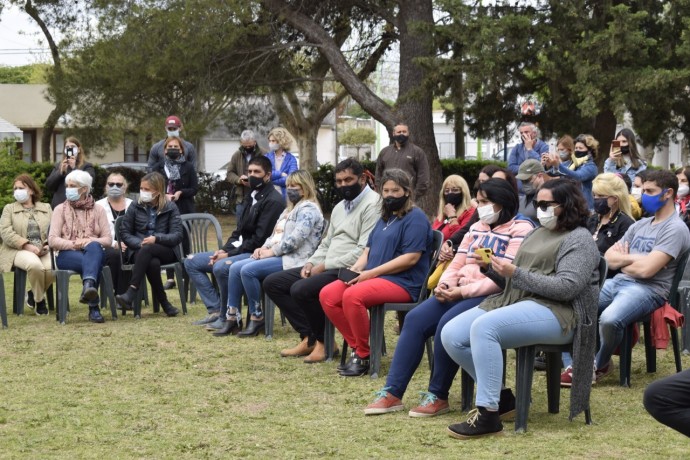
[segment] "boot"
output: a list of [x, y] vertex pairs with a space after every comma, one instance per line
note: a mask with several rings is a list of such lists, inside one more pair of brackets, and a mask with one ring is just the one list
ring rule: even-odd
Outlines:
[[[324, 342], [316, 341], [313, 351], [304, 359], [304, 362], [309, 364], [322, 362], [327, 359]], [[336, 345], [334, 343], [333, 348], [333, 356], [339, 356], [339, 351]]]
[[306, 356], [310, 354], [314, 350], [315, 346], [314, 345], [310, 346], [308, 344], [308, 337], [305, 337], [298, 345], [292, 348], [286, 349], [281, 350], [280, 355], [283, 357], [297, 357]]
[[48, 310], [46, 306], [46, 300], [44, 299], [36, 303], [36, 309], [35, 311], [37, 315], [48, 315]]
[[99, 307], [97, 306], [90, 306], [89, 309], [89, 316], [88, 314], [89, 321], [96, 323], [104, 323], [104, 319], [100, 312]]
[[515, 413], [516, 409], [516, 401], [515, 397], [512, 392], [510, 388], [506, 388], [501, 390], [498, 412], [500, 417], [501, 421], [505, 421], [514, 418]]
[[172, 305], [169, 301], [164, 301], [166, 302], [161, 302], [161, 306], [165, 314], [169, 317], [173, 317], [178, 315], [179, 313], [179, 309], [178, 309]]
[[217, 337], [231, 335], [236, 335], [242, 328], [242, 319], [237, 316], [235, 316], [225, 320], [222, 328], [212, 334]]
[[448, 431], [450, 436], [460, 439], [468, 439], [499, 434], [503, 431], [503, 428], [498, 411], [489, 411], [483, 407], [478, 407], [469, 412], [467, 421], [448, 426]]
[[128, 310], [133, 310], [133, 303], [136, 297], [137, 290], [130, 285], [125, 294], [117, 295], [116, 298], [118, 304], [122, 309], [123, 311]]
[[98, 291], [96, 287], [95, 281], [91, 279], [87, 279], [83, 281], [83, 289], [79, 301], [81, 303], [87, 304], [93, 302], [98, 296]]

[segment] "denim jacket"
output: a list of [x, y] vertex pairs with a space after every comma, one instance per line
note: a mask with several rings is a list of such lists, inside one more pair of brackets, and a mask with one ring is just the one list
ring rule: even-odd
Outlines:
[[320, 242], [324, 228], [324, 220], [321, 210], [314, 202], [304, 200], [290, 211], [285, 210], [278, 221], [287, 216], [282, 238], [280, 243], [270, 244], [271, 238], [268, 238], [265, 248], [272, 248], [275, 256], [282, 257], [283, 269], [288, 269], [302, 266], [316, 250]]

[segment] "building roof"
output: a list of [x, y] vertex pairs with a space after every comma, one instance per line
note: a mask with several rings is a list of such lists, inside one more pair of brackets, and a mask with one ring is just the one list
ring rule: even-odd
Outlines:
[[55, 106], [46, 99], [47, 91], [47, 85], [43, 84], [0, 84], [0, 116], [17, 127], [24, 129], [42, 128], [51, 111]]
[[0, 118], [0, 139], [14, 138], [18, 138], [22, 139], [23, 135], [22, 130], [17, 127], [13, 124], [2, 118]]

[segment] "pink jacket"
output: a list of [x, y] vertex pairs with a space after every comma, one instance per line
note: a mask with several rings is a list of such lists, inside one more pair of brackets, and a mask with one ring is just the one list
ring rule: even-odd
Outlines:
[[442, 275], [439, 284], [444, 283], [451, 287], [460, 286], [463, 298], [470, 298], [493, 294], [502, 290], [492, 280], [488, 278], [480, 271], [480, 267], [472, 257], [467, 257], [468, 253], [473, 253], [478, 248], [491, 248], [495, 256], [513, 260], [525, 235], [535, 228], [530, 220], [516, 218], [493, 229], [488, 225], [480, 221], [472, 225], [462, 241], [456, 255]]
[[[55, 250], [73, 250], [72, 240], [63, 238], [62, 231], [64, 221], [62, 207], [66, 205], [63, 202], [54, 209], [50, 225], [50, 232], [48, 236], [48, 242], [50, 247]], [[91, 231], [91, 237], [104, 247], [110, 247], [112, 243], [112, 235], [110, 231], [110, 225], [103, 207], [96, 205], [94, 206], [95, 216], [94, 227]]]

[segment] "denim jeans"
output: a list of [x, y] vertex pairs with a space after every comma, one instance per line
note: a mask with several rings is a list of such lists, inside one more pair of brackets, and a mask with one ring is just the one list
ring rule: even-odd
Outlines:
[[56, 260], [57, 269], [61, 269], [75, 271], [81, 275], [82, 280], [93, 280], [98, 288], [100, 276], [105, 260], [105, 252], [103, 246], [96, 242], [91, 242], [83, 250], [63, 250], [59, 251]]
[[599, 331], [601, 342], [600, 348], [596, 356], [596, 366], [598, 370], [607, 365], [610, 360], [614, 350], [618, 347], [621, 341], [626, 327], [650, 314], [664, 304], [664, 298], [645, 285], [626, 278], [616, 277], [606, 281], [600, 293], [599, 300]]
[[571, 342], [573, 338], [573, 331], [564, 334], [557, 319], [550, 309], [533, 301], [526, 300], [487, 312], [477, 307], [469, 310], [449, 321], [441, 332], [441, 342], [451, 358], [473, 377], [477, 385], [476, 406], [497, 410], [499, 404], [503, 370], [503, 359], [502, 350], [541, 343], [562, 345]]
[[[186, 258], [184, 262], [185, 267], [190, 279], [194, 284], [201, 299], [209, 313], [221, 310], [223, 319], [227, 306], [227, 291], [229, 270], [233, 262], [245, 259], [250, 257], [251, 253], [245, 253], [222, 259], [210, 266], [210, 258], [214, 252], [204, 252], [195, 254], [190, 258]], [[217, 292], [206, 273], [213, 273], [219, 286], [220, 294]]]
[[434, 297], [429, 298], [413, 309], [406, 315], [386, 381], [386, 386], [391, 394], [402, 399], [408, 385], [424, 354], [426, 340], [434, 335], [434, 360], [433, 370], [429, 384], [429, 391], [440, 399], [447, 400], [450, 388], [459, 368], [456, 362], [452, 360], [445, 350], [441, 342], [441, 331], [447, 322], [464, 312], [477, 306], [486, 296], [463, 299], [459, 302], [441, 302]]
[[250, 313], [256, 317], [262, 317], [263, 313], [261, 309], [261, 283], [268, 275], [283, 270], [282, 257], [272, 257], [258, 260], [249, 258], [239, 261], [233, 263], [230, 268], [228, 282], [228, 296], [227, 307], [233, 307], [241, 311], [241, 298], [243, 293], [246, 293]]

